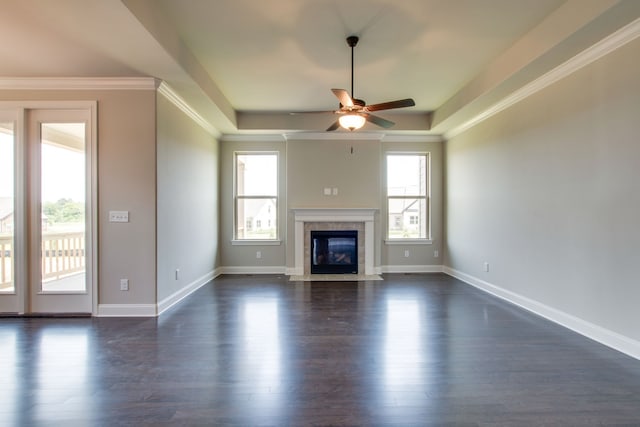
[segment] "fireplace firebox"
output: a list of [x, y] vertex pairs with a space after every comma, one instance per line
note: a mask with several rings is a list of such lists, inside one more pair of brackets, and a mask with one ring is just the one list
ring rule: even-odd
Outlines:
[[311, 251], [310, 270], [312, 274], [358, 274], [358, 234], [357, 230], [312, 230], [310, 233]]

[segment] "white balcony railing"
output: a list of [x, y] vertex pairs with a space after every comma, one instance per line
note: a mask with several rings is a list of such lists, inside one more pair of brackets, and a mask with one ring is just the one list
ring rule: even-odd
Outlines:
[[[85, 243], [84, 232], [58, 232], [54, 233], [44, 233], [42, 237], [41, 260], [42, 282], [57, 280], [85, 270]], [[0, 291], [13, 289], [14, 276], [13, 271], [13, 263], [14, 251], [13, 238], [9, 236], [0, 236]]]

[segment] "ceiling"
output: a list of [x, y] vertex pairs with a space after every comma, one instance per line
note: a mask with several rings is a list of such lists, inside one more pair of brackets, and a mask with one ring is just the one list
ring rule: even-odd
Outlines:
[[[416, 107], [375, 113], [396, 122], [396, 126], [386, 133], [443, 134], [480, 114], [505, 97], [569, 59], [639, 16], [637, 0], [359, 0], [339, 1], [315, 0], [90, 0], [3, 0], [0, 16], [0, 78], [113, 77], [154, 77], [161, 80], [221, 134], [321, 131], [336, 119], [330, 114], [289, 114], [302, 111], [331, 111], [339, 106], [330, 88], [350, 89], [350, 51], [344, 39], [353, 33], [361, 38], [355, 52], [355, 96], [376, 103], [410, 97], [416, 101]], [[364, 130], [383, 131], [370, 124]]]

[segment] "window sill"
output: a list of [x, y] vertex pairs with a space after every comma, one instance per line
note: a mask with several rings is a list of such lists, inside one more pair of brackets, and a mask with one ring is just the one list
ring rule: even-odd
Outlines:
[[387, 245], [432, 245], [433, 241], [430, 239], [385, 239], [384, 242]]
[[281, 245], [281, 240], [252, 240], [246, 239], [248, 240], [232, 240], [231, 243], [232, 245], [243, 246], [276, 246]]

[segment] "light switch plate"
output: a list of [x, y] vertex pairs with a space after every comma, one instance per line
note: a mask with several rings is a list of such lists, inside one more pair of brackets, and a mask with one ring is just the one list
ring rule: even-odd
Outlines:
[[109, 211], [109, 222], [122, 222], [126, 223], [129, 222], [129, 212], [127, 211]]

